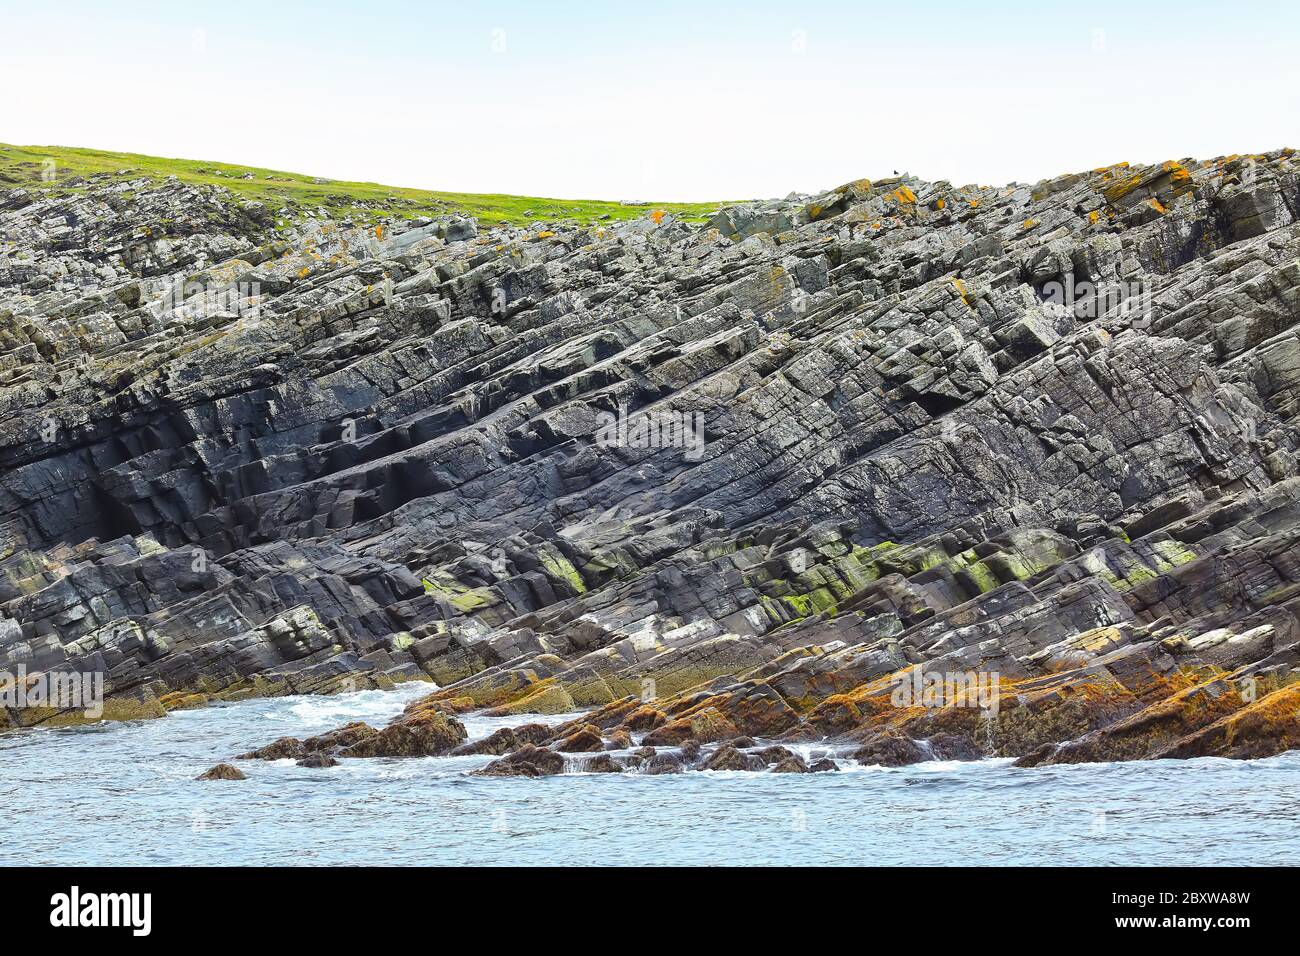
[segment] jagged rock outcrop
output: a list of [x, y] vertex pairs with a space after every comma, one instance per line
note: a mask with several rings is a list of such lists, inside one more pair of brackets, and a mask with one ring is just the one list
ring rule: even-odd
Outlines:
[[[663, 749], [633, 759], [632, 746], [705, 748], [688, 767], [819, 769], [794, 753], [768, 761], [735, 739], [832, 740], [871, 763], [1007, 755], [1027, 763], [1276, 752], [1297, 738], [1284, 705], [1299, 662], [1300, 163], [1285, 149], [1265, 155], [1106, 168], [1022, 187], [958, 187], [906, 177], [852, 183], [823, 195], [726, 208], [702, 226], [657, 213], [626, 224], [480, 229], [467, 219], [353, 224], [320, 218], [277, 228], [272, 212], [213, 188], [93, 177], [72, 197], [9, 191], [0, 206], [0, 667], [105, 672], [110, 700], [162, 710], [218, 697], [356, 689], [420, 677], [440, 685], [427, 710], [327, 747], [278, 746], [286, 758], [475, 752], [501, 756], [494, 772], [559, 772], [537, 749], [582, 758], [612, 747], [602, 769], [680, 770], [683, 759]], [[521, 725], [468, 746], [452, 714], [479, 707]], [[973, 690], [899, 702], [899, 689], [957, 673], [991, 679]], [[578, 711], [583, 718], [542, 735], [526, 715]]]

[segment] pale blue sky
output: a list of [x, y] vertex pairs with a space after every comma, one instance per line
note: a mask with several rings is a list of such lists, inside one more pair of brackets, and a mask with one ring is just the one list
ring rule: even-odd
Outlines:
[[485, 2], [143, 2], [39, 4], [1, 0], [0, 141], [84, 146], [251, 164], [336, 177], [435, 188], [571, 197], [699, 200], [784, 195], [901, 170], [958, 183], [1026, 181], [1123, 160], [1138, 162], [1300, 146], [1300, 4], [1282, 2], [1012, 3], [900, 2], [597, 3]]

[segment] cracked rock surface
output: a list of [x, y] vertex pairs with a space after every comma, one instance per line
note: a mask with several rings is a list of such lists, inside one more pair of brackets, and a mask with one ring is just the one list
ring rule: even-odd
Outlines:
[[[889, 764], [998, 755], [1038, 763], [1201, 756], [1256, 757], [1300, 746], [1300, 478], [1300, 160], [1281, 152], [1101, 169], [1025, 186], [961, 187], [903, 176], [721, 210], [703, 226], [662, 215], [593, 228], [554, 223], [486, 229], [467, 219], [393, 221], [373, 228], [321, 217], [277, 226], [271, 211], [216, 188], [92, 177], [74, 195], [0, 194], [0, 670], [104, 672], [107, 716], [146, 716], [217, 699], [379, 687], [424, 678], [439, 688], [386, 729], [350, 728], [268, 751], [302, 759], [492, 753], [489, 775], [554, 774], [575, 758], [594, 771], [834, 770], [837, 759]], [[470, 744], [454, 714], [483, 709], [519, 723]], [[9, 709], [11, 726], [74, 719], [66, 712]], [[899, 689], [935, 682], [947, 693], [899, 702]], [[580, 720], [544, 728], [528, 716], [580, 711]], [[786, 745], [825, 742], [826, 753], [809, 760]]]

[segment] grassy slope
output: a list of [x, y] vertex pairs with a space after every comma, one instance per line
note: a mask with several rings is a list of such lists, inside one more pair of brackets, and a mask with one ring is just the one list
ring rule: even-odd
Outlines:
[[[248, 199], [261, 201], [274, 211], [286, 206], [292, 213], [324, 206], [335, 216], [371, 219], [383, 216], [414, 217], [424, 215], [459, 214], [473, 216], [485, 225], [566, 219], [587, 223], [605, 216], [615, 220], [637, 218], [651, 208], [663, 209], [688, 220], [701, 220], [718, 208], [719, 203], [673, 203], [624, 206], [615, 201], [565, 200], [492, 194], [449, 193], [345, 181], [314, 182], [311, 176], [243, 166], [66, 147], [14, 146], [0, 143], [0, 188], [19, 186], [71, 192], [82, 188], [75, 178], [101, 173], [116, 174], [128, 170], [122, 178], [175, 176], [188, 183], [223, 186]], [[52, 184], [41, 180], [46, 159], [54, 159], [56, 176]]]

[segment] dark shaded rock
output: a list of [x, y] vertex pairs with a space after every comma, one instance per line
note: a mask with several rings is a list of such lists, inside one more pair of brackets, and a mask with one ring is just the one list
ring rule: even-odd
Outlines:
[[977, 760], [984, 756], [980, 749], [970, 737], [963, 734], [942, 732], [930, 738], [928, 742], [930, 746], [932, 756], [937, 760], [957, 760], [962, 761]]
[[803, 759], [794, 754], [780, 759], [771, 767], [771, 772], [776, 773], [805, 773], [809, 772], [809, 768]]
[[200, 780], [242, 780], [247, 779], [246, 775], [233, 765], [226, 763], [220, 763], [201, 774], [195, 779]]
[[322, 753], [314, 753], [306, 756], [296, 762], [297, 766], [312, 768], [325, 768], [337, 766], [339, 761], [329, 755]]
[[889, 732], [884, 732], [875, 736], [863, 746], [852, 753], [850, 757], [861, 764], [894, 767], [918, 763], [926, 760], [928, 756], [922, 747], [915, 741], [901, 734]]
[[235, 759], [245, 760], [249, 759], [270, 760], [301, 758], [307, 751], [302, 741], [297, 738], [289, 737], [282, 737], [263, 747], [237, 756]]
[[699, 769], [703, 770], [726, 771], [758, 771], [766, 768], [766, 762], [756, 755], [744, 753], [732, 744], [727, 743], [722, 745], [702, 763]]
[[620, 729], [616, 729], [608, 734], [605, 745], [607, 749], [614, 750], [623, 750], [631, 748], [632, 744], [631, 736], [627, 731]]
[[623, 773], [623, 766], [608, 754], [600, 753], [584, 763], [582, 767], [583, 772], [596, 773]]
[[640, 772], [646, 774], [672, 774], [682, 772], [683, 768], [681, 758], [674, 754], [665, 752], [659, 752], [646, 758], [640, 765]]
[[785, 760], [794, 759], [800, 759], [792, 751], [785, 747], [779, 745], [775, 745], [758, 750], [754, 753], [767, 764], [774, 764]]
[[352, 722], [324, 734], [304, 739], [302, 743], [304, 752], [334, 752], [354, 746], [374, 736], [379, 731], [364, 722]]
[[526, 744], [512, 753], [494, 761], [483, 768], [473, 771], [474, 776], [517, 776], [536, 777], [559, 774], [564, 769], [564, 760], [557, 752], [530, 744]]
[[521, 741], [512, 728], [499, 728], [487, 737], [479, 740], [462, 744], [452, 750], [451, 754], [455, 756], [485, 754], [494, 755], [502, 755], [516, 749], [526, 741]]
[[354, 758], [377, 757], [412, 757], [435, 756], [447, 753], [467, 738], [467, 732], [459, 720], [437, 711], [428, 711], [415, 716], [404, 717], [343, 750], [341, 756]]

